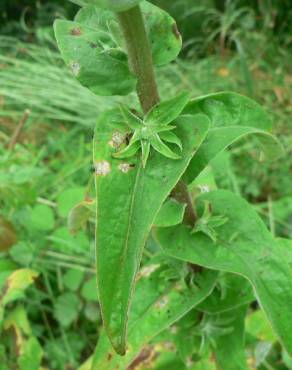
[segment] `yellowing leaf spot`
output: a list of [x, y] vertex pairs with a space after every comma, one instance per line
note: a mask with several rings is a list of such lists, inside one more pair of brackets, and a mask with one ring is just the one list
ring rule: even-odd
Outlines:
[[109, 162], [105, 161], [95, 162], [95, 174], [98, 175], [106, 176], [111, 170], [111, 167]]

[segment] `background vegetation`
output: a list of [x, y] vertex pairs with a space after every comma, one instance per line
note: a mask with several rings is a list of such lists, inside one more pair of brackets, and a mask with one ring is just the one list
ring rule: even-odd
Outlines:
[[[44, 369], [78, 369], [93, 352], [101, 325], [95, 285], [93, 235], [93, 220], [77, 230], [67, 220], [72, 208], [83, 200], [90, 200], [92, 171], [91, 158], [93, 126], [100, 112], [115, 104], [118, 99], [96, 97], [77, 83], [67, 70], [58, 53], [53, 36], [52, 23], [55, 18], [73, 16], [78, 7], [66, 1], [2, 0], [0, 6], [0, 287], [0, 320], [2, 327], [0, 338], [0, 370], [14, 369], [29, 370], [38, 369], [41, 363]], [[243, 141], [232, 148], [232, 160], [226, 152], [213, 165], [217, 181], [221, 187], [240, 193], [252, 203], [275, 236], [292, 237], [292, 154], [291, 113], [292, 83], [291, 65], [292, 53], [292, 10], [291, 1], [255, 0], [228, 1], [218, 0], [151, 1], [166, 9], [176, 18], [184, 40], [184, 46], [180, 57], [175, 63], [159, 70], [161, 96], [167, 98], [184, 88], [192, 90], [194, 96], [224, 90], [236, 91], [253, 97], [269, 111], [274, 121], [274, 132], [285, 146], [286, 156], [275, 163], [261, 162], [252, 143]], [[247, 321], [248, 332], [247, 351], [251, 368], [266, 369], [292, 369], [292, 360], [281, 350], [264, 318], [255, 305], [250, 310]], [[15, 275], [7, 296], [6, 278], [20, 268], [22, 275]], [[170, 369], [167, 359], [157, 369]], [[186, 318], [179, 324], [187, 330], [189, 323]], [[197, 336], [208, 335], [200, 328]], [[184, 348], [176, 348], [183, 358]], [[151, 365], [140, 364], [140, 369], [146, 369]], [[178, 364], [173, 369], [178, 370], [186, 368]], [[212, 369], [210, 363], [201, 369]], [[37, 271], [38, 276], [32, 275], [31, 270]], [[136, 97], [128, 96], [134, 103]]]

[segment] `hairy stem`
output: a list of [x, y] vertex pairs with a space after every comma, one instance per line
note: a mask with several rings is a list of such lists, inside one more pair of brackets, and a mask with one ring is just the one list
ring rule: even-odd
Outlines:
[[118, 13], [118, 18], [120, 26], [124, 36], [128, 55], [130, 68], [132, 72], [137, 78], [137, 92], [144, 114], [145, 114], [155, 105], [159, 102], [159, 96], [155, 76], [150, 45], [145, 27], [142, 13], [139, 6], [137, 6], [127, 11]]

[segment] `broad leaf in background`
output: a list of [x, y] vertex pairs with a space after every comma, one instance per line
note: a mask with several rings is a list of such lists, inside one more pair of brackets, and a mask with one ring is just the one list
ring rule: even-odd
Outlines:
[[216, 337], [215, 342], [215, 349], [214, 349], [216, 361], [218, 369], [227, 370], [248, 370], [247, 362], [245, 353], [244, 334], [244, 325], [247, 308], [246, 304], [245, 306], [220, 314], [220, 318], [230, 320], [230, 326], [232, 327], [232, 331], [230, 333]]
[[209, 270], [205, 270], [201, 273], [194, 274], [192, 278], [192, 282], [189, 286], [182, 280], [178, 280], [174, 281], [165, 279], [167, 269], [169, 268], [165, 262], [162, 263], [163, 259], [155, 258], [142, 268], [138, 275], [138, 280], [131, 310], [128, 333], [128, 345], [126, 355], [122, 358], [116, 354], [112, 348], [108, 338], [104, 333], [101, 335], [94, 357], [92, 370], [122, 370], [126, 369], [149, 341], [164, 330], [168, 328], [194, 307], [207, 296], [208, 296], [214, 287], [217, 276], [216, 272]]
[[209, 125], [207, 116], [202, 115], [190, 116], [192, 115], [181, 116], [177, 118], [174, 132], [182, 142], [182, 158], [175, 160], [170, 160], [156, 152], [151, 152], [145, 169], [138, 155], [122, 160], [113, 158], [113, 154], [126, 144], [128, 129], [119, 110], [105, 112], [99, 119], [97, 123], [94, 141], [94, 161], [96, 181], [97, 201], [97, 222], [96, 239], [97, 273], [101, 309], [106, 331], [116, 350], [120, 353], [125, 353], [126, 337], [126, 332], [130, 302], [134, 286], [134, 279], [139, 267], [142, 251], [154, 220], [163, 203], [186, 169], [190, 161], [207, 134]]
[[248, 203], [238, 196], [228, 191], [219, 190], [203, 195], [197, 199], [210, 202], [215, 215], [224, 215], [228, 220], [224, 225], [217, 229], [218, 238], [216, 243], [203, 234], [198, 233], [192, 235], [189, 228], [185, 225], [169, 228], [162, 228], [157, 231], [157, 238], [164, 251], [173, 257], [210, 268], [239, 274], [248, 279], [255, 289], [258, 301], [265, 312], [275, 332], [289, 353], [292, 353], [292, 324], [289, 318], [292, 302], [292, 269], [277, 242], [267, 230], [262, 220]]
[[270, 134], [271, 128], [271, 122], [267, 113], [254, 101], [248, 98], [235, 93], [224, 92], [209, 95], [191, 101], [183, 112], [192, 114], [197, 113], [203, 113], [207, 115], [211, 122], [211, 128], [207, 138], [195, 157], [191, 162], [185, 175], [188, 183], [192, 182], [214, 157], [233, 143], [247, 135], [255, 134], [260, 142], [262, 146], [265, 156], [269, 159], [274, 159], [282, 155], [283, 151], [281, 144]]

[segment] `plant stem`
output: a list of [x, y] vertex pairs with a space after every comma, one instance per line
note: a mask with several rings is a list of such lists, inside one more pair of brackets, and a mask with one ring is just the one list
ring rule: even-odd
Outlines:
[[[137, 78], [137, 93], [142, 108], [145, 115], [154, 105], [160, 102], [155, 76], [153, 64], [151, 48], [145, 26], [143, 16], [139, 5], [124, 12], [117, 13], [119, 24], [124, 36], [128, 57], [130, 70]], [[192, 226], [194, 225], [196, 218], [196, 214], [191, 201], [190, 195], [187, 188], [187, 185], [180, 181], [173, 190], [172, 196], [179, 201], [187, 204], [184, 220], [184, 222]]]
[[124, 36], [129, 60], [130, 69], [137, 78], [137, 92], [144, 114], [145, 114], [155, 105], [160, 101], [159, 97], [155, 76], [150, 45], [145, 27], [142, 13], [139, 6], [136, 6], [127, 11], [118, 13], [118, 18], [120, 26]]

